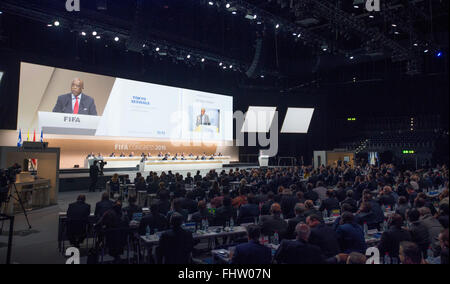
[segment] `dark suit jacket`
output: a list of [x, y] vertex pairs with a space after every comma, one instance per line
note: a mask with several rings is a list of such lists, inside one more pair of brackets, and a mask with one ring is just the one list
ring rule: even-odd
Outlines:
[[112, 208], [114, 204], [112, 201], [108, 200], [104, 200], [97, 203], [95, 209], [95, 217], [98, 219], [102, 217], [108, 210]]
[[287, 231], [287, 222], [280, 218], [270, 215], [268, 216], [261, 216], [260, 219], [260, 223], [262, 234], [269, 236], [273, 236], [275, 232], [277, 232], [281, 240], [282, 239], [284, 238]]
[[164, 257], [163, 264], [186, 264], [190, 263], [191, 259], [191, 255], [193, 248], [194, 244], [194, 240], [191, 232], [186, 231], [180, 228], [167, 231], [163, 233], [159, 241], [159, 246], [158, 250], [161, 258]]
[[[94, 99], [88, 96], [83, 93], [79, 102], [79, 110], [78, 114], [83, 115], [90, 115], [97, 116], [97, 112]], [[72, 104], [72, 94], [70, 93], [68, 94], [62, 95], [58, 97], [57, 102], [53, 110], [53, 112], [58, 113], [69, 113], [69, 114], [73, 113]]]
[[147, 225], [150, 229], [152, 234], [156, 228], [159, 231], [167, 230], [168, 226], [168, 222], [165, 216], [161, 214], [153, 215], [154, 214], [150, 214], [148, 215], [147, 215], [143, 218], [142, 219], [139, 225], [139, 234], [141, 235], [145, 235], [146, 233]]
[[255, 218], [259, 218], [260, 211], [259, 210], [259, 206], [255, 204], [243, 204], [239, 209], [238, 224], [249, 223], [253, 223]]
[[67, 219], [69, 220], [82, 221], [86, 221], [87, 224], [90, 214], [90, 209], [91, 209], [90, 205], [83, 202], [77, 201], [77, 202], [70, 204], [67, 211]]
[[331, 227], [324, 224], [320, 224], [314, 228], [312, 228], [311, 233], [309, 240], [309, 243], [320, 247], [323, 253], [327, 257], [332, 257], [336, 255], [340, 252], [340, 248], [336, 233]]
[[410, 233], [407, 231], [393, 227], [390, 228], [390, 229], [382, 234], [380, 242], [378, 246], [381, 255], [383, 256], [386, 252], [389, 253], [389, 256], [399, 258], [399, 250], [400, 242], [405, 241], [411, 241], [412, 239]]
[[231, 261], [232, 264], [246, 264], [261, 265], [270, 264], [272, 261], [272, 254], [271, 249], [255, 241], [252, 240], [247, 243], [241, 244], [235, 247], [235, 251], [233, 257]]
[[284, 240], [281, 244], [276, 253], [275, 258], [278, 264], [322, 264], [326, 263], [324, 257], [320, 248], [314, 245], [312, 245], [301, 240], [290, 241]]
[[221, 206], [216, 210], [216, 214], [215, 214], [213, 223], [217, 226], [225, 226], [226, 224], [226, 222], [230, 221], [230, 220], [232, 217], [234, 222], [237, 218], [236, 210], [235, 208], [231, 206], [225, 207], [226, 206]]
[[299, 223], [301, 222], [305, 223], [306, 221], [306, 216], [304, 215], [297, 215], [297, 216], [293, 218], [288, 220], [288, 226], [286, 236], [287, 239], [295, 239], [296, 237], [295, 229], [298, 224]]

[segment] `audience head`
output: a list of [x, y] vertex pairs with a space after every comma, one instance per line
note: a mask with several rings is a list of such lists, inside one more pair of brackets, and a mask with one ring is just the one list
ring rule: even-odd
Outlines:
[[307, 200], [305, 203], [306, 210], [307, 209], [314, 209], [314, 202], [311, 200]]
[[407, 204], [408, 201], [406, 197], [404, 196], [400, 196], [398, 200], [398, 204], [400, 205], [404, 205]]
[[203, 200], [202, 200], [198, 202], [198, 207], [199, 211], [205, 210], [207, 205], [205, 201]]
[[309, 240], [310, 235], [311, 231], [309, 226], [305, 224], [301, 223], [297, 225], [295, 230], [297, 235], [297, 239], [300, 240], [302, 240], [306, 242]]
[[404, 241], [400, 243], [399, 255], [400, 261], [403, 264], [421, 264], [422, 262], [422, 254], [421, 250], [415, 243], [411, 242]]
[[348, 198], [352, 198], [354, 194], [353, 190], [348, 190], [346, 193], [346, 197]]
[[303, 214], [306, 210], [306, 208], [304, 204], [302, 203], [297, 203], [295, 206], [294, 210], [296, 215], [298, 216]]
[[274, 203], [271, 205], [270, 212], [271, 214], [277, 216], [279, 216], [280, 215], [282, 211], [281, 212], [281, 208], [280, 204], [276, 203]]
[[398, 214], [393, 214], [390, 220], [390, 226], [392, 226], [399, 229], [402, 227], [403, 223], [403, 218], [402, 216]]
[[107, 192], [103, 192], [105, 193], [102, 193], [101, 199], [102, 201], [109, 200], [109, 194]]
[[420, 213], [421, 217], [425, 217], [429, 215], [431, 215], [431, 210], [427, 207], [422, 207], [418, 209]]
[[439, 234], [439, 239], [440, 245], [442, 249], [449, 248], [449, 228], [445, 229]]
[[77, 201], [81, 202], [85, 202], [86, 200], [86, 196], [84, 195], [79, 195], [77, 199]]
[[306, 218], [306, 224], [311, 228], [313, 228], [321, 224], [320, 217], [314, 214], [312, 214]]
[[170, 221], [170, 225], [171, 223], [172, 228], [177, 229], [181, 227], [183, 223], [184, 219], [182, 215], [176, 212], [174, 212], [171, 216]]
[[248, 239], [251, 240], [258, 241], [261, 235], [261, 227], [257, 225], [249, 225], [247, 228]]
[[344, 212], [341, 217], [341, 224], [353, 224], [354, 222], [354, 215], [350, 212]]

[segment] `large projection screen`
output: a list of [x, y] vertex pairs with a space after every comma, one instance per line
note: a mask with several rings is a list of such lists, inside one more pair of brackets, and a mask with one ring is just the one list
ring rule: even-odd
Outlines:
[[[142, 82], [27, 63], [22, 62], [19, 91], [18, 129], [43, 130], [45, 134], [68, 135], [79, 135], [101, 137], [144, 138], [163, 140], [202, 141], [209, 141], [220, 142], [233, 140], [233, 97]], [[82, 79], [84, 87], [80, 97], [76, 97], [72, 88], [72, 83], [75, 78]]]
[[310, 125], [314, 112], [314, 108], [288, 108], [285, 120], [282, 127], [281, 133], [297, 133], [304, 134], [308, 133]]
[[241, 132], [248, 133], [268, 133], [269, 131], [276, 113], [276, 107], [266, 107], [250, 106], [245, 116], [245, 120]]

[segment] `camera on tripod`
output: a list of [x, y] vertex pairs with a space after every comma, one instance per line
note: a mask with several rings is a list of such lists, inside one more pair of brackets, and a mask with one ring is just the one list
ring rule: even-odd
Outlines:
[[107, 165], [107, 162], [103, 161], [104, 160], [100, 160], [98, 161], [99, 169], [99, 173], [102, 177], [104, 174], [103, 169], [104, 171], [104, 166]]
[[14, 183], [16, 180], [16, 175], [21, 172], [21, 169], [19, 165], [15, 164], [15, 165], [5, 170], [4, 169], [0, 169], [0, 205], [1, 203], [5, 203], [8, 201], [9, 189], [9, 185]]

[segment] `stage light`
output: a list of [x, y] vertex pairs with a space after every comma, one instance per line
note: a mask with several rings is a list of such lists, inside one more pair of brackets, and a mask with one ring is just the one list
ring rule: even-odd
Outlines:
[[426, 49], [425, 48], [424, 53], [428, 53], [428, 51], [430, 50]]
[[278, 23], [276, 26], [276, 29], [279, 29], [280, 25]]
[[443, 56], [442, 55], [442, 52], [440, 51], [438, 52], [437, 52], [436, 56], [439, 57]]
[[375, 17], [372, 15], [368, 15], [370, 16], [368, 17], [373, 19]]
[[117, 43], [119, 41], [119, 37], [115, 37], [114, 39]]
[[2, 13], [4, 12], [0, 11], [0, 15], [4, 14]]
[[398, 35], [400, 33], [397, 31], [395, 31], [394, 34]]
[[397, 25], [396, 24], [392, 24], [392, 27], [397, 27]]
[[360, 7], [358, 5], [354, 5], [354, 8], [357, 9]]
[[293, 36], [297, 36], [297, 33], [293, 33]]
[[47, 24], [47, 27], [53, 27], [53, 25], [51, 24]]
[[101, 39], [101, 36], [97, 35], [99, 36], [96, 36], [96, 39]]
[[226, 6], [226, 7], [228, 10], [231, 6], [231, 4], [227, 3]]
[[211, 6], [215, 4], [211, 1], [210, 1], [207, 3]]
[[156, 47], [155, 51], [158, 52], [160, 51], [160, 48], [158, 47]]
[[253, 19], [257, 19], [257, 15], [255, 15], [254, 14]]
[[300, 38], [301, 36], [301, 34], [299, 34], [298, 33], [297, 38]]
[[146, 44], [143, 44], [142, 47], [145, 48], [146, 48]]
[[220, 61], [219, 66], [222, 66], [224, 64], [221, 62]]
[[233, 65], [230, 65], [229, 68], [232, 69], [233, 67]]
[[83, 36], [86, 36], [87, 35], [86, 32], [81, 32], [82, 37]]
[[327, 48], [325, 48], [321, 49], [325, 52], [327, 51]]
[[228, 68], [225, 66], [223, 66], [224, 71], [226, 69]]
[[235, 11], [233, 11], [232, 14], [235, 15], [238, 13]]
[[351, 56], [349, 57], [351, 61], [352, 60], [354, 59], [354, 56]]
[[191, 55], [187, 55], [187, 59], [190, 59], [191, 57]]
[[92, 34], [93, 36], [97, 36], [97, 32], [95, 31], [93, 31]]
[[265, 76], [263, 75], [259, 76], [262, 78], [265, 78]]
[[205, 58], [203, 58], [202, 57], [201, 62], [205, 62]]
[[413, 45], [417, 47], [418, 45], [418, 43], [414, 43]]
[[54, 24], [54, 26], [58, 27], [59, 25], [60, 27], [60, 22], [59, 21], [55, 21]]

